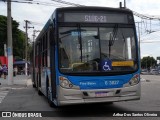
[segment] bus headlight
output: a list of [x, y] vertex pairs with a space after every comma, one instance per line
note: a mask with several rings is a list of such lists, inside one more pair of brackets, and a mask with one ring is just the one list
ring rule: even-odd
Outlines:
[[65, 88], [69, 88], [69, 82], [67, 78], [62, 76], [59, 77], [60, 83], [60, 85]]
[[139, 83], [139, 74], [135, 74], [137, 75], [134, 75], [130, 81], [129, 80], [129, 84], [132, 86], [135, 85]]
[[69, 83], [67, 80], [63, 80], [61, 83], [62, 88], [63, 87], [67, 87]]
[[137, 75], [134, 75], [128, 83], [124, 84], [124, 87], [127, 87], [135, 85], [139, 83], [139, 78], [140, 78], [139, 74], [135, 74]]
[[71, 89], [71, 88], [74, 89], [79, 89], [79, 87], [72, 84], [66, 77], [61, 76], [59, 77], [60, 85], [61, 87]]

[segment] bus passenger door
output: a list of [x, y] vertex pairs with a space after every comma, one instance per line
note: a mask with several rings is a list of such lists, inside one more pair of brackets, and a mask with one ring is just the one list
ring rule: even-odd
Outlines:
[[39, 50], [38, 57], [38, 73], [37, 80], [38, 88], [37, 86], [38, 90], [38, 94], [41, 94], [40, 90], [41, 88], [41, 67], [42, 55], [41, 56], [42, 46], [41, 48], [42, 44], [40, 40], [38, 47], [39, 45], [38, 50], [39, 48], [38, 52]]
[[55, 66], [56, 68], [55, 61], [55, 57], [56, 59], [55, 54], [55, 50], [56, 50], [55, 46], [56, 46], [55, 42], [55, 38], [54, 34], [55, 36], [55, 31], [53, 27], [53, 25], [50, 29], [50, 36], [49, 34], [50, 40], [50, 61], [51, 65], [50, 63], [51, 73], [51, 86], [52, 96], [52, 100], [56, 99], [56, 73]]
[[41, 87], [43, 94], [48, 95], [46, 94], [47, 92], [46, 93], [47, 88], [46, 88], [48, 80], [47, 82], [48, 79], [49, 81], [48, 77], [49, 79], [48, 74], [49, 76], [48, 71], [47, 59], [48, 53], [48, 43], [47, 45], [48, 41], [47, 43], [48, 39], [48, 31], [44, 34], [43, 38], [42, 42], [43, 40], [42, 44], [43, 43], [42, 47], [43, 45], [42, 49], [43, 47], [42, 52], [43, 50], [42, 55], [42, 66], [41, 81]]

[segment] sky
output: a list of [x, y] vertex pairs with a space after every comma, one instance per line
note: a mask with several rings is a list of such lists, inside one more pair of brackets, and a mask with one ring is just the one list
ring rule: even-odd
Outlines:
[[[24, 27], [25, 23], [24, 20], [28, 20], [32, 23], [28, 25], [31, 27], [34, 27], [35, 30], [41, 30], [55, 9], [55, 8], [60, 7], [66, 7], [66, 5], [61, 4], [54, 2], [51, 0], [34, 0], [32, 1], [36, 2], [40, 1], [41, 3], [48, 4], [48, 6], [44, 5], [31, 4], [17, 3], [13, 3], [12, 1], [12, 15], [13, 19], [20, 23], [19, 29], [23, 31], [25, 31]], [[152, 25], [150, 28], [150, 21], [146, 21], [138, 18], [139, 17], [135, 17], [135, 21], [137, 22], [141, 22], [145, 23], [140, 25], [140, 37], [141, 45], [140, 43], [141, 49], [141, 57], [150, 56], [154, 57], [156, 59], [157, 56], [160, 56], [160, 20], [158, 21], [151, 21]], [[126, 7], [141, 14], [146, 15], [155, 16], [160, 18], [160, 0], [126, 0]], [[65, 0], [65, 1], [83, 5], [88, 6], [94, 6], [113, 7], [115, 8], [119, 7], [119, 2], [123, 2], [125, 0]], [[5, 3], [0, 0], [0, 15], [4, 15], [7, 16], [7, 5], [6, 1]], [[31, 28], [28, 31], [30, 39], [32, 40], [33, 29]], [[148, 34], [144, 31], [149, 30], [153, 31], [152, 33]], [[27, 1], [25, 0], [17, 0], [20, 1]]]

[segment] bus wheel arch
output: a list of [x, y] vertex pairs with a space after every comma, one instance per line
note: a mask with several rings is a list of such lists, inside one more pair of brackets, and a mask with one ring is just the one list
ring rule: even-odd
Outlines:
[[51, 100], [51, 96], [52, 92], [50, 90], [49, 79], [47, 75], [47, 77], [46, 80], [47, 78], [46, 83], [46, 93], [47, 91], [46, 96], [50, 107], [52, 107], [56, 108], [56, 106]]

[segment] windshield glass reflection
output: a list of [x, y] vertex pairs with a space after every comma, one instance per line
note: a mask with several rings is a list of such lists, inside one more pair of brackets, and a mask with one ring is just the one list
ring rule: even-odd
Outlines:
[[59, 45], [60, 65], [60, 70], [63, 72], [98, 72], [129, 71], [137, 69], [135, 40], [133, 28], [127, 28], [119, 27], [115, 23], [115, 26], [111, 28], [101, 27], [82, 27], [79, 29], [76, 27], [60, 27], [59, 30]]

